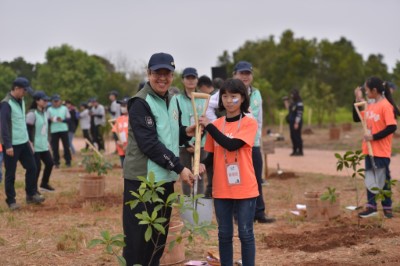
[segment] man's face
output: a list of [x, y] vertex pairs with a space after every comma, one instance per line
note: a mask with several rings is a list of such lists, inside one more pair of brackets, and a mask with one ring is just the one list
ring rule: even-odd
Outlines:
[[187, 76], [183, 78], [183, 84], [185, 88], [186, 89], [191, 90], [195, 90], [197, 86], [198, 80], [195, 76]]
[[215, 89], [211, 86], [209, 87], [205, 85], [203, 85], [199, 87], [199, 90], [200, 92], [209, 94]]
[[114, 94], [110, 94], [109, 96], [109, 100], [112, 101], [113, 101], [117, 98], [116, 97]]
[[163, 96], [168, 92], [168, 88], [171, 86], [173, 79], [173, 72], [167, 69], [157, 69], [159, 70], [151, 71], [153, 70], [148, 70], [148, 79], [151, 86], [156, 93], [162, 96]]
[[253, 80], [253, 77], [252, 72], [248, 71], [239, 71], [234, 74], [234, 78], [241, 80], [245, 85], [246, 87], [250, 87]]
[[61, 104], [61, 100], [52, 100], [52, 106], [57, 107], [59, 107]]
[[24, 88], [20, 87], [15, 87], [14, 91], [13, 96], [18, 99], [22, 99], [25, 95], [26, 91]]

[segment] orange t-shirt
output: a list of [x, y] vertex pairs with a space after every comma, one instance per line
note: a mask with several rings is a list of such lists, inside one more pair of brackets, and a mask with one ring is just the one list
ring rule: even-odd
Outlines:
[[257, 131], [258, 126], [256, 120], [247, 116], [241, 118], [239, 130], [238, 126], [239, 121], [225, 123], [225, 127], [223, 130], [225, 119], [225, 115], [212, 123], [227, 136], [231, 138], [240, 139], [246, 143], [237, 151], [226, 151], [227, 163], [234, 163], [236, 154], [237, 152], [237, 161], [239, 166], [240, 178], [240, 184], [229, 185], [227, 176], [225, 159], [224, 158], [224, 148], [222, 147], [208, 134], [206, 139], [205, 148], [206, 151], [214, 153], [214, 158], [213, 165], [214, 169], [213, 184], [213, 198], [242, 199], [257, 197], [259, 195], [257, 182], [254, 171], [252, 159], [252, 148]]
[[113, 132], [114, 132], [118, 135], [118, 139], [122, 142], [123, 142], [123, 147], [116, 145], [117, 147], [117, 151], [120, 156], [124, 156], [125, 154], [124, 147], [125, 149], [128, 143], [128, 123], [129, 123], [127, 115], [121, 115], [121, 116], [117, 118], [113, 126], [112, 131]]
[[[363, 114], [365, 118], [367, 127], [371, 132], [372, 135], [377, 133], [383, 130], [389, 125], [398, 125], [394, 115], [394, 108], [386, 98], [385, 98], [377, 103], [368, 104], [367, 109]], [[383, 157], [390, 158], [391, 156], [392, 142], [393, 134], [391, 134], [386, 137], [379, 140], [375, 140], [371, 141], [373, 155], [377, 157]], [[365, 141], [363, 141], [362, 146], [362, 150], [364, 154], [368, 154], [368, 149]]]

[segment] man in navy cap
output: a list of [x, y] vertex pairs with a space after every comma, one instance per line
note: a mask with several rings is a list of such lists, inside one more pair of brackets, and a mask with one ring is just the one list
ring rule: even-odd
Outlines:
[[114, 119], [118, 118], [121, 114], [120, 108], [120, 104], [117, 101], [118, 96], [118, 92], [115, 90], [113, 90], [109, 92], [109, 99], [111, 103], [109, 109], [110, 115], [111, 113], [111, 118]]
[[[191, 171], [179, 162], [179, 143], [189, 139], [194, 135], [195, 127], [184, 127], [179, 124], [178, 110], [176, 97], [169, 95], [168, 90], [172, 83], [175, 66], [174, 59], [170, 54], [162, 53], [157, 53], [152, 55], [149, 61], [147, 73], [149, 81], [144, 86], [128, 103], [129, 122], [128, 137], [128, 145], [126, 149], [124, 164], [124, 202], [136, 199], [131, 195], [132, 191], [138, 193], [142, 182], [137, 177], [142, 176], [148, 177], [149, 173], [153, 173], [157, 182], [166, 181], [163, 187], [165, 191], [160, 197], [165, 201], [174, 190], [174, 184], [179, 174], [181, 179], [192, 185], [194, 177]], [[171, 207], [159, 212], [165, 213], [166, 223], [165, 221], [166, 234], [153, 233], [152, 240], [146, 242], [145, 237], [147, 225], [139, 224], [140, 220], [135, 216], [143, 211], [153, 212], [155, 205], [150, 203], [145, 205], [139, 204], [132, 211], [129, 205], [123, 205], [123, 225], [126, 245], [123, 251], [123, 255], [128, 265], [138, 264], [143, 265], [158, 265], [163, 252], [168, 232], [168, 225], [171, 214]]]
[[1, 132], [0, 137], [1, 143], [5, 151], [4, 155], [5, 171], [5, 182], [6, 202], [12, 211], [21, 208], [16, 202], [15, 177], [17, 164], [18, 160], [26, 170], [25, 177], [26, 202], [29, 204], [36, 203], [40, 203], [44, 201], [44, 197], [38, 193], [37, 188], [36, 170], [37, 170], [32, 148], [29, 141], [25, 117], [25, 107], [24, 96], [27, 91], [33, 91], [27, 79], [23, 77], [18, 77], [13, 82], [11, 90], [2, 101], [0, 106], [1, 110], [0, 115], [0, 128]]
[[259, 193], [260, 193], [257, 199], [254, 220], [260, 223], [271, 223], [275, 221], [275, 218], [267, 217], [265, 213], [265, 205], [263, 197], [262, 186], [262, 172], [263, 164], [260, 146], [261, 146], [261, 137], [263, 119], [262, 102], [262, 98], [259, 90], [252, 86], [253, 76], [253, 69], [252, 64], [246, 61], [240, 61], [235, 65], [234, 70], [233, 77], [242, 81], [247, 87], [250, 99], [250, 106], [249, 111], [251, 112], [247, 115], [252, 117], [257, 120], [258, 126], [257, 132], [253, 148], [252, 149], [252, 157], [254, 169], [257, 180]]

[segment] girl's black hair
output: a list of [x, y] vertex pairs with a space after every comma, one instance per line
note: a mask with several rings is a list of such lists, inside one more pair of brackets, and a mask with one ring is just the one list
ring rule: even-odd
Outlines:
[[31, 111], [32, 109], [35, 110], [37, 109], [37, 100], [35, 99], [34, 98], [31, 104], [30, 109]]
[[248, 113], [249, 111], [250, 100], [249, 99], [248, 91], [245, 85], [241, 80], [237, 79], [229, 78], [223, 83], [220, 89], [219, 96], [219, 100], [218, 107], [219, 111], [224, 111], [225, 109], [222, 102], [222, 95], [226, 93], [226, 92], [233, 93], [239, 93], [242, 97], [244, 100], [241, 105], [240, 108], [242, 113]]
[[293, 88], [291, 92], [292, 96], [293, 102], [301, 102], [302, 100], [301, 96], [300, 98], [299, 90], [295, 88], [294, 89]]
[[365, 82], [368, 88], [372, 89], [371, 90], [375, 88], [379, 94], [383, 95], [390, 103], [393, 106], [395, 118], [399, 115], [400, 115], [400, 112], [398, 108], [393, 99], [390, 89], [389, 82], [384, 82], [380, 79], [377, 77], [370, 77]]

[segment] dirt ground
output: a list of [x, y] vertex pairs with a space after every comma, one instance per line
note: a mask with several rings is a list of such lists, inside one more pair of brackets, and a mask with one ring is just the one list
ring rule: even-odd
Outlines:
[[[400, 265], [400, 185], [393, 189], [393, 203], [395, 219], [385, 219], [381, 217], [359, 220], [355, 212], [347, 210], [346, 206], [357, 204], [354, 181], [347, 175], [339, 174], [332, 170], [332, 161], [325, 162], [322, 158], [328, 156], [325, 152], [342, 151], [352, 148], [359, 148], [359, 132], [357, 128], [343, 133], [340, 139], [335, 141], [329, 140], [328, 129], [313, 128], [313, 135], [304, 135], [305, 153], [301, 163], [285, 164], [289, 160], [290, 142], [284, 131], [284, 141], [274, 141], [274, 137], [264, 137], [268, 141], [273, 140], [276, 153], [267, 155], [268, 170], [269, 176], [263, 186], [268, 215], [278, 219], [274, 224], [255, 224], [256, 248], [256, 265]], [[19, 166], [16, 185], [17, 189], [17, 200], [22, 206], [21, 210], [14, 212], [9, 211], [4, 201], [4, 182], [0, 184], [0, 265], [118, 265], [114, 256], [104, 254], [101, 247], [87, 248], [87, 243], [94, 238], [99, 238], [101, 231], [107, 230], [114, 234], [122, 233], [121, 218], [123, 184], [117, 156], [111, 153], [114, 148], [111, 141], [107, 147], [109, 152], [104, 156], [117, 166], [106, 176], [106, 195], [102, 200], [88, 201], [79, 197], [79, 185], [80, 177], [85, 174], [79, 164], [82, 159], [79, 154], [74, 155], [73, 168], [54, 169], [50, 182], [57, 190], [53, 193], [44, 193], [46, 200], [43, 205], [25, 205], [23, 172]], [[293, 215], [291, 211], [296, 209], [296, 204], [305, 204], [304, 191], [325, 191], [327, 187], [335, 187], [340, 193], [340, 217], [327, 221], [308, 221], [306, 217]], [[186, 246], [186, 260], [204, 260], [208, 250], [218, 250], [217, 230], [211, 230], [209, 240], [195, 239], [195, 243]], [[235, 232], [234, 244], [235, 260], [240, 259], [240, 242]], [[360, 199], [363, 204], [365, 196], [362, 179], [355, 182], [361, 192]], [[328, 163], [317, 172], [307, 169], [304, 165], [316, 165]], [[285, 175], [276, 175], [278, 162]], [[398, 178], [400, 171], [392, 171], [393, 178]], [[400, 142], [397, 137], [394, 142], [394, 146], [399, 147]], [[77, 149], [81, 147], [81, 140], [76, 140]], [[392, 164], [400, 155], [393, 157]], [[326, 167], [326, 173], [319, 173]], [[178, 183], [175, 188], [180, 189]]]

